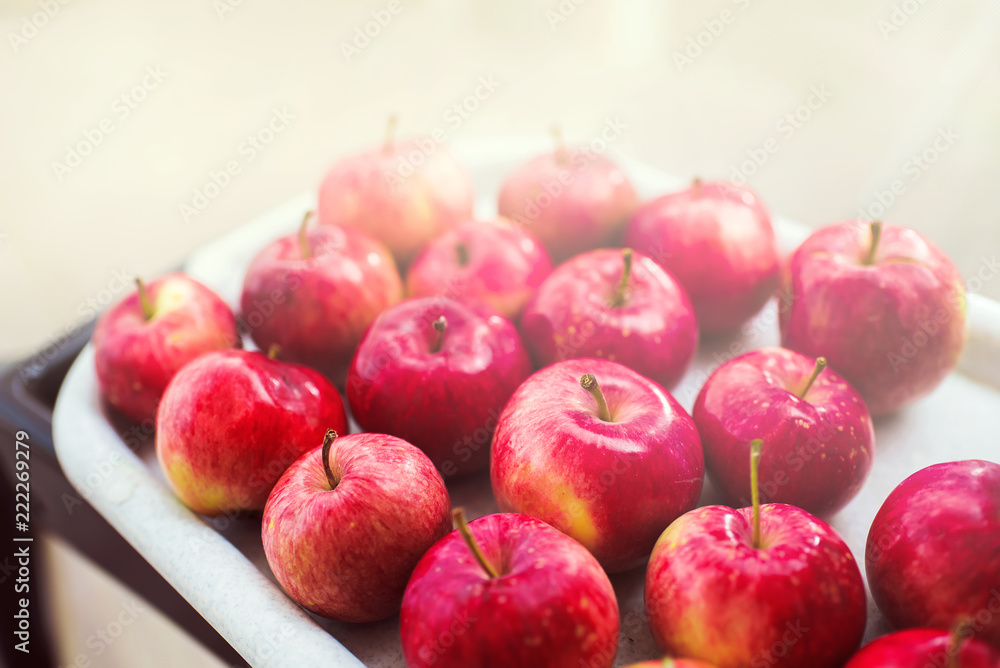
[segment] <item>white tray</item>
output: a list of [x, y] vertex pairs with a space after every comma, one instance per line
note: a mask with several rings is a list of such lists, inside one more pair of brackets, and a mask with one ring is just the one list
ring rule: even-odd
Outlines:
[[[169, 491], [157, 466], [151, 437], [133, 454], [105, 416], [98, 398], [92, 348], [88, 345], [73, 365], [61, 389], [55, 409], [53, 427], [57, 456], [70, 482], [252, 665], [261, 667], [340, 666], [403, 667], [396, 617], [375, 624], [345, 625], [314, 617], [293, 603], [275, 583], [264, 558], [260, 540], [259, 514], [209, 522], [186, 509]], [[972, 295], [969, 301], [969, 342], [959, 368], [930, 396], [898, 414], [876, 421], [876, 452], [871, 475], [858, 497], [831, 520], [863, 567], [864, 545], [870, 524], [883, 499], [904, 477], [932, 463], [967, 458], [999, 459], [995, 435], [1000, 432], [1000, 304]], [[236, 307], [246, 265], [257, 250], [274, 238], [295, 229], [304, 211], [315, 204], [314, 195], [303, 195], [197, 251], [185, 269]], [[478, 194], [477, 215], [493, 216], [500, 180], [513, 166], [549, 147], [545, 141], [500, 139], [455, 147], [474, 174]], [[621, 609], [622, 635], [616, 666], [658, 656], [642, 611], [643, 568], [612, 577]], [[774, 301], [757, 318], [759, 335], [703, 346], [691, 371], [673, 392], [689, 411], [702, 381], [738, 341], [744, 350], [779, 344]], [[449, 484], [453, 504], [465, 506], [471, 518], [497, 511], [486, 474]], [[683, 185], [682, 181], [622, 158], [642, 197], [650, 197]], [[800, 225], [777, 217], [774, 224], [784, 253], [792, 250], [809, 231]], [[866, 640], [887, 631], [887, 625], [870, 599]], [[715, 495], [707, 481], [701, 504], [715, 502]]]

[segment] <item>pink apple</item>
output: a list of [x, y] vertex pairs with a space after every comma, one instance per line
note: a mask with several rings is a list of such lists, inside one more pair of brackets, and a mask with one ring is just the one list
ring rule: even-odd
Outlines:
[[175, 494], [194, 511], [209, 516], [236, 511], [262, 509], [275, 482], [292, 462], [321, 442], [326, 429], [347, 433], [347, 422], [341, 398], [334, 387], [319, 373], [309, 368], [273, 360], [257, 352], [235, 350], [206, 353], [181, 369], [168, 385], [157, 412], [156, 451], [162, 471]]
[[186, 363], [206, 352], [241, 346], [233, 313], [221, 298], [197, 281], [178, 273], [154, 281], [147, 286], [139, 282], [139, 288], [105, 313], [98, 322], [92, 337], [97, 378], [101, 395], [109, 404], [131, 420], [138, 422], [155, 418], [157, 406], [170, 379]]
[[581, 254], [560, 265], [540, 287], [526, 310], [522, 320], [522, 332], [536, 362], [540, 367], [562, 359], [581, 357], [598, 357], [616, 361], [642, 373], [665, 387], [673, 387], [683, 376], [695, 354], [698, 341], [698, 328], [693, 309], [684, 288], [650, 258], [627, 249], [604, 249]]
[[748, 189], [721, 182], [701, 182], [696, 178], [690, 188], [655, 199], [640, 207], [628, 224], [625, 243], [638, 251], [653, 257], [686, 288], [696, 312], [701, 333], [709, 336], [733, 331], [760, 310], [775, 291], [779, 280], [779, 255], [769, 213], [758, 196]]
[[[839, 668], [859, 645], [865, 629], [866, 595], [860, 571], [848, 547], [829, 525], [804, 510], [787, 504], [760, 505], [755, 491], [753, 507], [736, 510], [723, 506], [706, 506], [687, 513], [672, 523], [657, 541], [647, 568], [644, 598], [653, 638], [662, 650], [711, 662], [722, 668], [773, 666], [788, 668]], [[752, 452], [759, 459], [761, 441], [756, 440]], [[756, 465], [751, 466], [756, 484]]]
[[895, 411], [932, 391], [956, 365], [965, 340], [965, 291], [961, 275], [945, 255], [917, 232], [901, 226], [873, 223], [870, 231], [863, 221], [845, 221], [815, 231], [790, 258], [785, 290], [791, 301], [789, 308], [780, 310], [782, 345], [812, 356], [823, 355], [860, 393], [874, 416]]
[[887, 619], [898, 628], [926, 626], [949, 629], [969, 617], [977, 637], [1000, 648], [1000, 464], [978, 460], [967, 460], [933, 465], [914, 473], [892, 491], [877, 514], [869, 532], [866, 550], [866, 574], [874, 600]]
[[468, 221], [446, 232], [428, 245], [412, 263], [406, 279], [407, 291], [411, 297], [445, 297], [461, 301], [477, 299], [485, 302], [509, 319], [516, 321], [539, 285], [551, 271], [552, 264], [546, 249], [530, 233], [502, 218], [489, 221]]
[[304, 220], [300, 233], [280, 238], [266, 247], [254, 258], [245, 277], [241, 301], [242, 317], [258, 347], [267, 351], [276, 343], [280, 348], [278, 358], [315, 367], [336, 383], [342, 383], [352, 356], [367, 328], [378, 314], [402, 299], [402, 284], [392, 257], [379, 241], [357, 228], [323, 227], [308, 229]]
[[722, 364], [712, 373], [697, 397], [692, 414], [701, 436], [708, 472], [729, 503], [744, 506], [750, 503], [749, 443], [759, 437], [767, 444], [760, 463], [761, 491], [764, 501], [792, 504], [819, 516], [836, 512], [857, 494], [871, 469], [874, 445], [874, 432], [871, 418], [860, 395], [836, 372], [825, 368], [826, 362], [778, 347], [755, 350]]
[[499, 213], [529, 230], [547, 247], [555, 261], [559, 262], [583, 251], [609, 245], [626, 222], [638, 203], [637, 195], [625, 172], [610, 158], [583, 147], [564, 147], [560, 143], [553, 152], [540, 155], [520, 166], [507, 176], [501, 187], [498, 205]]
[[531, 364], [514, 325], [482, 303], [463, 304], [446, 299], [420, 298], [405, 301], [381, 314], [374, 322], [359, 347], [348, 374], [347, 395], [353, 416], [364, 430], [395, 434], [422, 449], [446, 477], [487, 468], [489, 460], [489, 443], [501, 410], [514, 391], [531, 372]]
[[640, 566], [646, 560], [659, 534], [678, 516], [695, 507], [702, 488], [704, 469], [702, 450], [694, 422], [672, 396], [657, 383], [620, 364], [603, 359], [583, 358], [558, 362], [534, 374], [518, 388], [503, 410], [492, 444], [490, 469], [493, 491], [501, 511], [518, 512], [537, 517], [581, 542], [610, 573]]
[[491, 514], [465, 525], [458, 509], [460, 530], [451, 533], [430, 549], [419, 562], [405, 591], [400, 619], [403, 652], [408, 668], [513, 668], [611, 668], [616, 654], [620, 624], [618, 607], [612, 585], [596, 560], [577, 542], [535, 518], [514, 514]]
[[358, 227], [382, 240], [399, 262], [405, 265], [423, 246], [447, 230], [470, 218], [473, 212], [474, 194], [472, 178], [466, 169], [437, 137], [425, 137], [396, 143], [392, 137], [393, 123], [391, 119], [388, 138], [384, 145], [337, 161], [328, 172], [319, 190], [319, 218], [321, 224]]
[[901, 631], [876, 639], [864, 647], [846, 664], [845, 668], [1000, 668], [1000, 652], [988, 645], [975, 639], [961, 638], [940, 629], [921, 628]]
[[397, 613], [409, 577], [422, 555], [451, 530], [450, 499], [444, 483], [428, 458], [413, 445], [392, 436], [368, 433], [339, 437], [331, 430], [321, 444], [294, 462], [273, 488], [263, 514], [262, 539], [267, 562], [281, 586], [299, 604], [317, 614], [343, 622], [371, 622]]

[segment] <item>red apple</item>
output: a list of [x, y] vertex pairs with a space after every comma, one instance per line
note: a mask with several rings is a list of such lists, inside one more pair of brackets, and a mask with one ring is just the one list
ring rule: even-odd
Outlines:
[[553, 152], [540, 155], [523, 164], [507, 176], [501, 187], [498, 205], [499, 214], [529, 229], [548, 249], [554, 261], [559, 262], [583, 251], [609, 245], [637, 206], [637, 194], [625, 173], [612, 159], [583, 147], [563, 147], [560, 142]]
[[299, 233], [280, 238], [263, 249], [251, 263], [244, 281], [241, 303], [242, 316], [256, 344], [265, 351], [277, 343], [281, 359], [307, 365], [320, 370], [335, 382], [342, 383], [352, 356], [367, 328], [378, 314], [402, 299], [402, 284], [392, 257], [381, 243], [360, 229], [333, 227], [307, 228], [308, 214]]
[[609, 572], [628, 570], [644, 563], [661, 531], [681, 514], [695, 507], [701, 491], [704, 473], [702, 450], [694, 421], [664, 388], [619, 363], [600, 359], [586, 358], [558, 362], [534, 374], [518, 388], [503, 410], [492, 444], [490, 471], [493, 491], [500, 510], [535, 516], [583, 543]]
[[654, 258], [686, 288], [694, 307], [702, 335], [715, 335], [736, 329], [760, 310], [775, 291], [779, 280], [779, 255], [769, 213], [758, 196], [750, 190], [723, 182], [701, 182], [696, 178], [690, 188], [655, 199], [639, 207], [628, 224], [625, 243], [633, 248]]
[[933, 465], [914, 473], [892, 491], [878, 512], [869, 532], [866, 549], [866, 574], [874, 600], [887, 619], [897, 628], [918, 627], [950, 628], [970, 617], [976, 637], [1000, 647], [1000, 465], [982, 460], [966, 460]]
[[331, 430], [321, 444], [294, 462], [275, 485], [264, 510], [262, 528], [263, 548], [270, 568], [285, 591], [300, 605], [322, 616], [345, 622], [371, 622], [397, 613], [409, 577], [422, 555], [451, 530], [450, 499], [443, 481], [428, 458], [414, 446], [394, 436], [368, 433], [339, 437]]
[[473, 212], [474, 193], [471, 175], [438, 138], [424, 137], [396, 143], [393, 138], [394, 120], [390, 119], [388, 135], [384, 146], [338, 160], [328, 172], [319, 190], [319, 219], [321, 224], [359, 227], [383, 241], [399, 262], [405, 264], [426, 244], [445, 231], [470, 218]]
[[689, 659], [665, 657], [666, 658], [641, 662], [627, 665], [625, 668], [717, 668], [713, 665], [702, 661]]
[[406, 280], [407, 292], [412, 297], [438, 296], [463, 301], [478, 299], [485, 302], [509, 319], [516, 321], [539, 285], [551, 271], [553, 265], [545, 248], [528, 232], [503, 218], [490, 221], [468, 221], [446, 232], [428, 245], [411, 264]]
[[961, 638], [940, 629], [921, 628], [901, 631], [876, 639], [864, 647], [846, 664], [845, 668], [1000, 668], [1000, 652], [988, 645], [975, 639]]
[[598, 357], [616, 361], [640, 372], [667, 388], [672, 387], [683, 377], [695, 354], [698, 340], [698, 328], [693, 309], [684, 289], [650, 258], [627, 249], [602, 249], [579, 255], [559, 266], [540, 287], [523, 315], [522, 324], [525, 340], [537, 364], [543, 366], [559, 360], [578, 357]]
[[125, 416], [136, 422], [155, 419], [157, 406], [168, 383], [177, 371], [191, 360], [206, 352], [237, 347], [241, 344], [233, 313], [223, 300], [205, 286], [179, 272], [154, 281], [147, 286], [138, 280], [138, 290], [110, 309], [99, 320], [92, 337], [99, 390], [105, 400]]
[[[848, 547], [829, 525], [802, 509], [786, 504], [759, 505], [755, 483], [753, 507], [736, 510], [723, 506], [706, 506], [687, 513], [670, 525], [657, 542], [647, 568], [644, 597], [654, 641], [665, 651], [708, 661], [722, 668], [773, 666], [792, 668], [839, 668], [851, 655], [863, 637], [866, 615], [866, 595], [860, 571]], [[760, 456], [761, 441], [755, 441], [752, 450], [755, 460]], [[756, 464], [750, 466], [756, 484]]]
[[530, 361], [514, 325], [482, 303], [464, 304], [446, 299], [422, 298], [407, 300], [381, 314], [372, 325], [358, 349], [348, 374], [347, 395], [353, 416], [365, 431], [390, 433], [405, 439], [423, 450], [446, 477], [486, 468], [489, 461], [489, 442], [503, 406], [520, 383], [531, 373]]
[[305, 367], [278, 361], [256, 352], [236, 350], [206, 353], [181, 369], [169, 384], [157, 411], [156, 453], [164, 475], [176, 495], [195, 512], [210, 516], [236, 511], [262, 509], [275, 482], [293, 461], [320, 443], [328, 427], [346, 434], [347, 422], [341, 398], [334, 387], [320, 373]]
[[760, 461], [761, 490], [763, 501], [793, 504], [819, 516], [836, 512], [857, 494], [871, 469], [874, 445], [874, 432], [870, 416], [858, 393], [837, 373], [827, 367], [824, 357], [817, 360], [795, 352], [779, 348], [766, 348], [744, 354], [721, 365], [712, 373], [697, 397], [692, 414], [700, 433], [709, 474], [730, 504], [750, 505], [749, 442], [759, 437], [769, 444]]
[[460, 509], [456, 511], [458, 528], [427, 551], [414, 570], [403, 599], [400, 622], [404, 658], [409, 668], [580, 668], [610, 668], [616, 655], [620, 625], [618, 608], [612, 585], [596, 560], [579, 543], [538, 520], [519, 514], [493, 514], [465, 524]]
[[904, 227], [873, 222], [870, 234], [863, 221], [847, 221], [825, 227], [813, 233], [791, 257], [785, 287], [791, 305], [780, 312], [782, 345], [812, 356], [821, 355], [859, 391], [874, 416], [895, 411], [933, 390], [956, 365], [965, 340], [965, 291], [961, 275], [945, 255], [917, 232]]

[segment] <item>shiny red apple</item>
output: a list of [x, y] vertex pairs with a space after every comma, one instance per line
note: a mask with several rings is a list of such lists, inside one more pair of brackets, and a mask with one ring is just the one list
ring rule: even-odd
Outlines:
[[602, 249], [578, 255], [559, 266], [539, 288], [523, 316], [522, 327], [526, 342], [537, 364], [543, 366], [559, 360], [580, 357], [598, 357], [616, 361], [638, 371], [667, 388], [674, 386], [684, 375], [696, 352], [698, 340], [698, 327], [692, 307], [684, 288], [651, 259], [628, 249]]
[[871, 418], [860, 395], [832, 369], [826, 369], [826, 359], [817, 360], [783, 348], [766, 348], [746, 353], [721, 365], [712, 373], [697, 397], [692, 413], [704, 447], [707, 471], [731, 505], [746, 506], [750, 504], [749, 443], [759, 436], [767, 445], [760, 463], [761, 494], [764, 501], [795, 505], [819, 516], [836, 512], [856, 495], [870, 472], [874, 451], [874, 432]]
[[537, 156], [517, 168], [507, 176], [501, 187], [498, 204], [498, 213], [531, 231], [548, 249], [554, 261], [558, 262], [584, 251], [609, 245], [638, 205], [637, 195], [627, 176], [618, 164], [606, 156], [583, 147], [565, 147], [560, 143], [554, 151]]
[[402, 284], [393, 259], [381, 243], [360, 229], [348, 227], [307, 227], [308, 215], [298, 234], [282, 237], [264, 248], [252, 261], [245, 277], [241, 299], [241, 317], [256, 344], [265, 351], [276, 343], [280, 348], [278, 358], [315, 367], [336, 383], [342, 383], [352, 356], [367, 328], [378, 314], [402, 299]]
[[275, 482], [292, 462], [321, 442], [327, 428], [347, 433], [347, 419], [338, 391], [320, 373], [305, 367], [278, 361], [256, 352], [233, 350], [206, 353], [181, 369], [168, 385], [157, 412], [156, 451], [160, 466], [171, 488], [186, 505], [203, 515], [218, 515], [235, 511], [262, 509]]
[[577, 542], [537, 519], [517, 514], [490, 514], [465, 525], [459, 509], [456, 518], [459, 528], [432, 547], [416, 566], [404, 595], [400, 619], [403, 652], [408, 668], [581, 668], [609, 668], [614, 664], [620, 627], [618, 607], [612, 585], [596, 560]]
[[125, 416], [136, 422], [155, 419], [157, 406], [168, 383], [175, 373], [188, 362], [209, 351], [239, 347], [241, 343], [233, 313], [223, 300], [202, 284], [178, 272], [145, 285], [138, 281], [138, 290], [107, 311], [98, 321], [92, 337], [99, 390], [105, 400]]
[[352, 414], [364, 430], [393, 434], [411, 442], [426, 453], [446, 478], [486, 468], [489, 461], [489, 444], [501, 410], [515, 389], [531, 372], [531, 364], [514, 325], [482, 303], [465, 304], [446, 299], [421, 298], [407, 300], [381, 314], [368, 330], [352, 362], [347, 382], [347, 395]]
[[410, 297], [437, 297], [465, 301], [477, 299], [485, 302], [509, 319], [516, 322], [537, 288], [552, 270], [552, 263], [544, 246], [522, 227], [517, 226], [502, 218], [486, 221], [468, 221], [446, 232], [426, 246], [410, 266], [406, 281], [407, 291]]
[[914, 473], [892, 491], [876, 515], [868, 535], [865, 564], [868, 581], [874, 600], [887, 619], [897, 628], [924, 627], [951, 628], [968, 618], [977, 637], [1000, 648], [1000, 465], [983, 460], [964, 460], [933, 465]]
[[[735, 510], [724, 506], [703, 506], [680, 517], [659, 537], [647, 567], [644, 597], [653, 638], [663, 651], [712, 662], [720, 668], [775, 666], [785, 668], [840, 668], [862, 641], [866, 617], [866, 595], [860, 571], [848, 547], [829, 525], [804, 510], [787, 504], [760, 505], [755, 491], [752, 507]], [[760, 443], [757, 439], [751, 452], [759, 459]]]
[[685, 287], [694, 306], [701, 333], [710, 336], [734, 330], [760, 310], [775, 291], [779, 280], [779, 255], [769, 213], [760, 198], [749, 189], [724, 182], [701, 182], [697, 178], [689, 188], [654, 199], [638, 209], [629, 221], [624, 243], [655, 259]]
[[319, 190], [319, 219], [321, 224], [360, 228], [384, 242], [398, 261], [404, 265], [426, 244], [447, 230], [470, 218], [473, 212], [474, 193], [471, 175], [439, 137], [424, 137], [398, 142], [392, 136], [394, 123], [391, 119], [388, 135], [385, 145], [337, 160], [327, 174]]
[[493, 491], [501, 511], [518, 512], [539, 518], [584, 544], [608, 572], [623, 571], [643, 564], [658, 536], [676, 517], [695, 507], [702, 488], [704, 469], [702, 450], [694, 422], [672, 396], [657, 383], [616, 362], [591, 357], [558, 362], [535, 373], [517, 389], [503, 410], [492, 444], [490, 468]]
[[873, 223], [870, 228], [861, 221], [847, 221], [825, 227], [813, 233], [790, 258], [785, 289], [791, 304], [780, 312], [782, 346], [813, 356], [821, 355], [860, 392], [873, 416], [892, 412], [931, 392], [957, 364], [965, 339], [965, 290], [961, 275], [945, 254], [914, 230], [899, 226]]
[[275, 485], [267, 501], [262, 522], [263, 548], [270, 568], [285, 591], [300, 605], [322, 616], [345, 622], [371, 622], [397, 613], [409, 576], [425, 552], [451, 530], [450, 499], [443, 481], [428, 458], [414, 446], [393, 436], [366, 433], [339, 437], [331, 430], [319, 445], [294, 462]]
[[1000, 651], [987, 644], [972, 638], [957, 637], [952, 633], [939, 629], [920, 628], [897, 632], [878, 638], [864, 647], [846, 664], [844, 668], [1000, 668]]

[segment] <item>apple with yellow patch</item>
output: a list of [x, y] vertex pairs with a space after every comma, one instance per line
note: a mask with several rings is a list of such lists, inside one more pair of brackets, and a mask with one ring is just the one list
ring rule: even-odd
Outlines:
[[663, 387], [625, 366], [605, 359], [577, 358], [550, 365], [528, 378], [514, 393], [501, 414], [492, 444], [490, 467], [493, 491], [501, 511], [531, 515], [566, 533], [588, 548], [608, 572], [628, 570], [644, 563], [661, 531], [680, 515], [696, 506], [705, 476], [702, 448], [694, 421]]
[[234, 511], [263, 509], [273, 486], [291, 463], [321, 443], [327, 428], [346, 434], [347, 422], [342, 400], [335, 387], [319, 372], [303, 366], [282, 362], [257, 352], [236, 350], [210, 352], [181, 368], [166, 389], [157, 414], [156, 453], [164, 475], [176, 495], [193, 510], [204, 515], [218, 515]]

